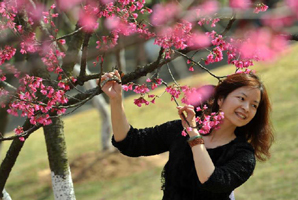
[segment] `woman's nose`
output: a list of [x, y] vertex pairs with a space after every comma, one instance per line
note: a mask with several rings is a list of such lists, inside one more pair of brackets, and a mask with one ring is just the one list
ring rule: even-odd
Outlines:
[[242, 107], [245, 112], [248, 112], [249, 110], [249, 104], [247, 103], [243, 103]]

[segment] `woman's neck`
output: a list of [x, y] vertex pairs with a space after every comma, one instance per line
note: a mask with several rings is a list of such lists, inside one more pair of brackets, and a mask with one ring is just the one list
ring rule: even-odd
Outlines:
[[215, 130], [212, 130], [212, 131], [208, 137], [210, 143], [217, 143], [223, 145], [221, 144], [225, 144], [231, 141], [236, 137], [234, 133], [236, 127], [232, 126], [227, 126], [223, 123], [224, 124], [221, 124], [219, 129]]

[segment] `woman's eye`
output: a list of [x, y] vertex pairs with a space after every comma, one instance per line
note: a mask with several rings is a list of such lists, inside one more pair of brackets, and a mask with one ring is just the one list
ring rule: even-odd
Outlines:
[[253, 107], [257, 109], [258, 106], [253, 104], [252, 107]]
[[244, 98], [240, 96], [237, 98], [242, 101], [244, 101]]

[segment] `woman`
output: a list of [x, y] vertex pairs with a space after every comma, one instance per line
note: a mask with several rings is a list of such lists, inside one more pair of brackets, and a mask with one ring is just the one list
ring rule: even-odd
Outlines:
[[[133, 128], [128, 122], [126, 118], [122, 101], [122, 94], [121, 85], [114, 81], [107, 81], [116, 76], [120, 80], [119, 72], [115, 72], [107, 73], [102, 77], [101, 82], [105, 82], [102, 89], [110, 98], [113, 133], [112, 143], [125, 155], [134, 157], [154, 155], [169, 151], [169, 159], [164, 168], [162, 174], [162, 188], [164, 192], [163, 200], [190, 200], [194, 199], [199, 200], [224, 200], [228, 199], [233, 190], [245, 182], [252, 174], [255, 167], [256, 158], [262, 161], [270, 157], [269, 149], [273, 140], [272, 130], [269, 119], [270, 104], [267, 93], [265, 88], [256, 75], [252, 74], [237, 73], [229, 76], [215, 87], [214, 99], [212, 106], [212, 112], [216, 112], [220, 110], [224, 112], [224, 119], [219, 129], [212, 129], [208, 135], [201, 136], [196, 128], [188, 129], [188, 136], [182, 136], [180, 132], [190, 126], [196, 127], [195, 114], [194, 107], [189, 105], [176, 107], [181, 120], [171, 121], [152, 128], [138, 129]], [[186, 113], [185, 118], [183, 113]]]

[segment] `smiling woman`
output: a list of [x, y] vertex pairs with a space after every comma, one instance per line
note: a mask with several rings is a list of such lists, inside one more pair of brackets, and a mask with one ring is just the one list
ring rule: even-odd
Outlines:
[[[223, 111], [225, 117], [219, 128], [211, 129], [207, 135], [201, 135], [197, 129], [196, 113], [193, 105], [179, 106], [177, 108], [181, 120], [172, 121], [153, 127], [141, 129], [134, 128], [128, 123], [122, 102], [122, 91], [121, 86], [118, 81], [113, 81], [113, 77], [117, 77], [121, 80], [120, 74], [116, 71], [102, 75], [101, 82], [105, 82], [101, 89], [110, 97], [112, 124], [114, 135], [112, 141], [114, 145], [125, 155], [133, 157], [154, 155], [169, 151], [169, 159], [162, 172], [162, 189], [164, 193], [163, 200], [201, 200], [205, 199], [212, 200], [224, 200], [233, 199], [233, 190], [248, 180], [252, 174], [255, 167], [256, 158], [260, 160], [264, 160], [270, 157], [269, 149], [273, 140], [273, 136], [269, 118], [270, 104], [267, 93], [265, 88], [259, 79], [255, 74], [237, 73], [229, 76], [215, 87], [214, 97], [209, 101], [211, 104], [209, 113]], [[180, 133], [184, 130], [188, 130], [186, 138]]]

